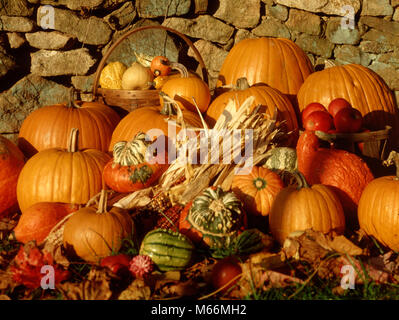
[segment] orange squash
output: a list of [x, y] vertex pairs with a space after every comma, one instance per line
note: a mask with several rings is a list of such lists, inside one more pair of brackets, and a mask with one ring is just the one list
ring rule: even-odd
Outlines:
[[63, 203], [41, 202], [42, 203], [37, 203], [27, 208], [20, 218], [17, 225], [14, 229], [14, 233], [15, 237], [19, 242], [26, 243], [30, 241], [35, 240], [38, 245], [42, 243], [56, 224], [69, 214], [79, 209], [78, 205], [74, 205]]
[[239, 78], [245, 77], [251, 86], [259, 83], [263, 83], [277, 89], [284, 94], [288, 95], [295, 108], [297, 108], [296, 103], [296, 95], [305, 79], [314, 71], [314, 69], [306, 53], [297, 45], [292, 40], [281, 38], [267, 38], [263, 37], [255, 39], [245, 39], [237, 43], [230, 51], [223, 63], [218, 76], [217, 87], [228, 85], [234, 85]]
[[327, 186], [320, 184], [309, 186], [302, 174], [299, 172], [295, 174], [297, 178], [299, 187], [289, 186], [283, 189], [276, 197], [269, 215], [269, 222], [270, 230], [274, 238], [282, 245], [285, 240], [292, 232], [310, 229], [335, 235], [343, 234], [345, 229], [345, 218], [342, 206], [339, 199], [333, 190]]
[[255, 98], [250, 111], [260, 106], [259, 111], [264, 113], [272, 118], [276, 118], [277, 122], [285, 133], [291, 132], [288, 144], [294, 144], [298, 137], [298, 123], [294, 108], [288, 98], [278, 90], [266, 85], [260, 85], [250, 86], [246, 78], [240, 78], [233, 89], [223, 93], [213, 100], [207, 111], [205, 120], [212, 128], [217, 120], [222, 114], [226, 106], [230, 99], [235, 99], [237, 102], [236, 106], [241, 106], [246, 99], [251, 96]]
[[51, 148], [67, 148], [68, 137], [72, 128], [78, 128], [80, 135], [78, 148], [81, 150], [86, 149], [97, 149], [101, 151], [107, 151], [111, 137], [113, 131], [120, 120], [120, 116], [111, 108], [98, 102], [90, 102], [72, 101], [72, 102], [43, 107], [32, 112], [23, 122], [18, 137], [18, 145], [27, 157], [30, 157], [39, 151]]
[[12, 142], [6, 138], [0, 135], [0, 217], [8, 214], [13, 209], [17, 210], [17, 183], [19, 175], [25, 163], [25, 159], [23, 154], [19, 148]]
[[68, 149], [54, 148], [41, 151], [28, 160], [22, 170], [18, 179], [17, 190], [17, 198], [22, 214], [29, 207], [34, 204], [40, 202], [59, 202], [75, 204], [85, 204], [102, 189], [102, 174], [104, 166], [110, 159], [110, 155], [95, 149], [87, 149], [80, 152], [77, 147], [77, 134], [78, 130], [75, 128], [71, 131]]
[[362, 193], [367, 184], [374, 179], [373, 175], [366, 163], [361, 158], [354, 154], [343, 150], [333, 149], [319, 148], [319, 140], [313, 131], [306, 131], [301, 134], [298, 141], [297, 148], [298, 169], [305, 177], [310, 185], [321, 184], [331, 186], [337, 194], [341, 202], [348, 220], [347, 225], [357, 225], [357, 221], [356, 210]]
[[384, 245], [395, 251], [399, 251], [399, 200], [399, 155], [393, 150], [385, 163], [396, 165], [396, 175], [386, 176], [380, 177], [372, 181], [367, 185], [362, 194], [359, 202], [358, 211], [358, 216], [360, 228], [367, 234], [373, 236]]
[[244, 209], [249, 214], [261, 216], [266, 216], [269, 214], [272, 205], [278, 193], [284, 188], [284, 184], [278, 174], [266, 168], [254, 166], [249, 174], [245, 175], [234, 175], [232, 183], [232, 190], [241, 201], [243, 203]]

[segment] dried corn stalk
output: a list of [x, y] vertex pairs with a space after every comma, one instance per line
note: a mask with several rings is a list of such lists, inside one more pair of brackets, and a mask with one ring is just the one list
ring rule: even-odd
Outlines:
[[[184, 204], [190, 201], [205, 188], [211, 185], [219, 185], [226, 190], [230, 189], [233, 176], [237, 169], [249, 168], [265, 160], [268, 151], [274, 138], [281, 133], [276, 127], [276, 119], [270, 119], [255, 110], [250, 113], [250, 109], [255, 97], [248, 97], [240, 107], [236, 108], [237, 101], [231, 99], [211, 131], [205, 126], [198, 136], [179, 140], [176, 143], [179, 153], [177, 159], [173, 161], [168, 169], [161, 178], [158, 186], [163, 192], [168, 193], [172, 201]], [[182, 180], [183, 176], [186, 180], [178, 185], [174, 185], [176, 181]], [[247, 158], [242, 156], [247, 154], [249, 148], [250, 154]]]

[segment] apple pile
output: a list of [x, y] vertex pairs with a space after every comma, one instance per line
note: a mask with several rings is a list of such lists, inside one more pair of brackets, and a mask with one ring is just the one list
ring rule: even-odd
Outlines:
[[362, 128], [363, 120], [362, 114], [357, 109], [353, 108], [349, 102], [342, 98], [336, 98], [330, 102], [327, 109], [321, 104], [316, 102], [308, 104], [302, 112], [302, 123], [305, 130], [310, 130], [314, 131], [319, 130], [328, 133], [354, 133], [364, 131]]

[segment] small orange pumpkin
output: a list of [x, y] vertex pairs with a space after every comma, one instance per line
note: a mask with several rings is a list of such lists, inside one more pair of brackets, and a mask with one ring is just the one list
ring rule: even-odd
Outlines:
[[345, 227], [345, 218], [342, 206], [339, 199], [333, 190], [327, 186], [320, 184], [316, 184], [310, 187], [301, 173], [297, 172], [295, 174], [299, 186], [289, 186], [283, 189], [276, 197], [269, 215], [269, 222], [270, 230], [274, 238], [282, 245], [285, 240], [292, 232], [312, 229], [326, 234], [331, 233], [335, 235], [343, 234]]
[[[197, 106], [201, 113], [206, 112], [209, 106], [211, 99], [210, 91], [208, 86], [203, 80], [198, 77], [190, 75], [186, 68], [180, 64], [174, 64], [175, 68], [181, 73], [181, 77], [177, 77], [171, 78], [162, 86], [162, 91], [170, 97], [175, 100], [182, 103], [183, 106], [188, 110], [196, 113], [198, 112], [196, 106]], [[163, 97], [160, 98], [161, 104], [163, 106]], [[193, 98], [195, 101], [194, 103]]]
[[283, 181], [281, 179], [278, 174], [266, 168], [254, 166], [249, 174], [235, 175], [232, 182], [232, 190], [242, 202], [244, 207], [244, 210], [250, 214], [261, 216], [267, 216], [269, 213], [276, 196], [284, 187]]

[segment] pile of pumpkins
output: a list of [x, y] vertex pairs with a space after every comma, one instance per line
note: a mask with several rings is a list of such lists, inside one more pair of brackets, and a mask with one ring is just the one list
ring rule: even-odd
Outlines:
[[[280, 146], [272, 149], [266, 163], [255, 167], [246, 175], [234, 176], [231, 190], [209, 187], [183, 208], [178, 225], [179, 232], [153, 231], [142, 244], [141, 252], [151, 256], [161, 270], [186, 267], [196, 246], [214, 248], [227, 245], [231, 236], [247, 229], [250, 216], [268, 221], [271, 234], [281, 245], [291, 232], [310, 228], [327, 233], [341, 234], [358, 223], [363, 230], [394, 250], [399, 250], [399, 219], [396, 214], [399, 207], [399, 177], [375, 177], [360, 156], [342, 150], [322, 148], [314, 132], [306, 130], [300, 135], [300, 113], [308, 104], [316, 102], [327, 106], [335, 98], [344, 98], [355, 108], [361, 112], [366, 126], [374, 131], [389, 125], [393, 127], [393, 140], [398, 138], [399, 121], [393, 95], [384, 81], [373, 71], [363, 66], [354, 64], [334, 66], [316, 72], [305, 52], [290, 40], [277, 38], [244, 39], [231, 49], [221, 68], [217, 85], [219, 95], [212, 98], [208, 86], [203, 80], [180, 67], [181, 72], [176, 76], [168, 78], [173, 65], [164, 57], [157, 57], [151, 67], [144, 67], [137, 62], [128, 68], [117, 62], [107, 64], [100, 80], [101, 86], [108, 89], [144, 90], [155, 85], [154, 78], [163, 77], [158, 88], [178, 103], [187, 124], [194, 127], [202, 127], [201, 113], [209, 127], [213, 126], [230, 99], [236, 99], [239, 105], [249, 96], [255, 97], [252, 109], [261, 105], [259, 111], [276, 118], [283, 130], [289, 133], [289, 139]], [[145, 156], [151, 143], [143, 133], [155, 128], [168, 132], [167, 118], [176, 117], [176, 111], [167, 100], [161, 97], [160, 106], [144, 107], [133, 110], [122, 119], [113, 109], [101, 103], [76, 101], [43, 107], [31, 113], [22, 124], [17, 147], [4, 137], [0, 137], [0, 217], [19, 209], [22, 214], [15, 231], [16, 238], [23, 243], [34, 239], [40, 244], [54, 225], [66, 216], [74, 212], [65, 224], [64, 245], [72, 249], [84, 260], [94, 262], [120, 249], [122, 239], [134, 236], [135, 227], [128, 210], [107, 206], [107, 188], [123, 193], [129, 193], [155, 184], [168, 167], [166, 152], [155, 155], [156, 161], [150, 162]], [[282, 180], [281, 171], [291, 174], [296, 180], [295, 185], [288, 185]], [[102, 192], [98, 206], [84, 206], [96, 195]], [[390, 161], [397, 164], [398, 157], [393, 152]]]

